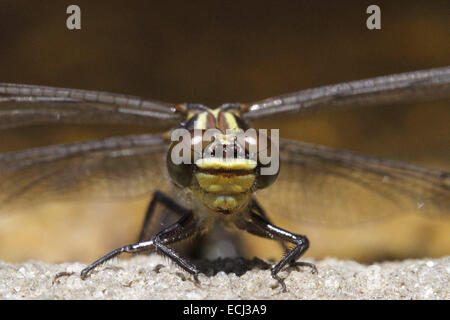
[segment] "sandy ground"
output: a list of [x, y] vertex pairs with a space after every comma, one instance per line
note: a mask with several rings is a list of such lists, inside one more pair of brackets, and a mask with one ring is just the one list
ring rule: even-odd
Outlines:
[[[288, 291], [283, 293], [277, 281], [271, 278], [268, 266], [262, 260], [227, 259], [223, 260], [196, 262], [205, 274], [200, 275], [201, 286], [197, 287], [190, 276], [162, 257], [154, 256], [137, 256], [130, 259], [117, 259], [101, 267], [85, 280], [80, 280], [79, 273], [85, 265], [78, 263], [50, 264], [35, 261], [19, 264], [0, 262], [0, 299], [7, 299], [450, 299], [450, 256], [439, 259], [411, 260], [375, 264], [368, 266], [349, 261], [340, 261], [331, 258], [316, 262], [319, 274], [311, 274], [309, 267], [289, 268], [281, 272], [280, 277], [285, 278]], [[74, 274], [54, 280], [54, 276], [60, 272], [74, 272]]]

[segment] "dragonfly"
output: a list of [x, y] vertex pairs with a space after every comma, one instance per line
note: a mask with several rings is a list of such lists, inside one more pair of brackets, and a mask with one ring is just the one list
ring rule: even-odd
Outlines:
[[[199, 269], [173, 249], [172, 245], [209, 230], [215, 222], [261, 237], [279, 241], [285, 251], [283, 258], [271, 268], [271, 275], [286, 292], [285, 282], [277, 274], [287, 265], [308, 267], [317, 272], [314, 264], [298, 261], [309, 247], [307, 236], [275, 226], [269, 216], [283, 217], [292, 221], [310, 221], [333, 225], [361, 222], [406, 211], [442, 218], [450, 215], [450, 172], [293, 140], [280, 138], [277, 145], [279, 169], [270, 175], [261, 175], [264, 166], [259, 160], [228, 163], [220, 156], [211, 161], [201, 157], [190, 164], [175, 164], [168, 155], [177, 143], [169, 138], [174, 129], [198, 130], [215, 129], [219, 131], [217, 138], [221, 145], [226, 138], [225, 129], [241, 130], [256, 127], [261, 120], [300, 117], [311, 112], [377, 105], [441, 99], [447, 101], [450, 96], [450, 66], [446, 66], [324, 86], [282, 95], [251, 103], [227, 103], [215, 109], [194, 103], [171, 104], [123, 94], [20, 84], [0, 83], [0, 130], [43, 124], [103, 124], [144, 126], [155, 133], [119, 136], [87, 141], [28, 149], [0, 154], [0, 211], [10, 211], [45, 201], [80, 199], [89, 195], [98, 200], [120, 199], [152, 194], [138, 241], [111, 251], [82, 270], [81, 277], [86, 278], [94, 268], [123, 253], [137, 253], [153, 250], [166, 256], [191, 275], [198, 285]], [[176, 216], [174, 222], [155, 232], [156, 206], [163, 206], [165, 214]], [[232, 146], [245, 148], [232, 139]]]

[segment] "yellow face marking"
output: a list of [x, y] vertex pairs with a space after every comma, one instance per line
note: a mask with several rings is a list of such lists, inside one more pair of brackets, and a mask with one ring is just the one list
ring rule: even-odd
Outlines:
[[219, 196], [215, 198], [212, 204], [214, 208], [217, 208], [223, 210], [231, 210], [237, 207], [238, 203], [237, 199], [231, 196]]
[[191, 111], [189, 111], [187, 115], [186, 120], [189, 120], [198, 113]]
[[197, 120], [195, 122], [195, 129], [205, 129], [207, 125], [207, 113], [205, 112], [198, 114]]
[[240, 129], [235, 119], [234, 115], [229, 112], [224, 112], [224, 115], [227, 123], [230, 130], [232, 130], [236, 131]]
[[255, 169], [257, 165], [256, 161], [250, 159], [236, 158], [224, 158], [214, 157], [212, 158], [204, 158], [198, 159], [195, 163], [199, 168], [204, 169], [215, 169], [236, 170], [251, 170]]
[[217, 120], [217, 118], [220, 111], [221, 111], [220, 108], [218, 108], [216, 109], [210, 110], [210, 111], [214, 116]]
[[256, 178], [254, 174], [224, 176], [220, 174], [216, 174], [202, 173], [200, 172], [195, 174], [195, 176], [198, 182], [200, 187], [207, 192], [214, 193], [229, 194], [233, 194], [245, 192], [251, 189], [254, 183]]
[[199, 172], [195, 174], [195, 176], [200, 188], [197, 191], [197, 195], [201, 202], [211, 209], [217, 211], [224, 213], [232, 213], [242, 209], [249, 202], [251, 195], [251, 189], [255, 182], [256, 176], [252, 173], [241, 175], [234, 175], [232, 173], [225, 175], [220, 173], [216, 174]]
[[220, 193], [224, 191], [224, 189], [222, 185], [218, 184], [212, 184], [208, 185], [207, 182], [205, 185], [205, 179], [199, 178], [198, 179], [202, 180], [202, 188], [204, 188], [207, 192], [216, 193]]
[[223, 213], [230, 214], [239, 211], [247, 205], [251, 198], [251, 192], [247, 192], [236, 194], [227, 195], [219, 194], [215, 194], [202, 191], [198, 191], [197, 196], [201, 202], [209, 208], [214, 211], [218, 211]]
[[[218, 120], [220, 111], [221, 112], [227, 124], [227, 128], [233, 131], [238, 131], [240, 128], [235, 118], [235, 114], [233, 112], [223, 111], [219, 108], [215, 109], [208, 109], [208, 111], [198, 112], [197, 110], [188, 112], [186, 120], [190, 120], [192, 117], [197, 116], [196, 124], [195, 129], [207, 129], [207, 120], [208, 114], [212, 115], [217, 122]], [[216, 122], [216, 126], [218, 125]]]

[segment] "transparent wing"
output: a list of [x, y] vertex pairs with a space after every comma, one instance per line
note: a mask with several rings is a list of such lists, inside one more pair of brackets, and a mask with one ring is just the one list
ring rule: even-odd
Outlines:
[[147, 194], [150, 196], [155, 189], [166, 190], [165, 163], [166, 142], [158, 136], [146, 134], [140, 135], [117, 137], [64, 145], [59, 145], [8, 153], [0, 154], [0, 212], [8, 212], [41, 202], [49, 201], [91, 199], [96, 201], [115, 200], [123, 198], [131, 198]]
[[248, 112], [243, 115], [246, 120], [256, 120], [276, 115], [282, 115], [332, 109], [340, 107], [359, 106], [367, 106], [377, 104], [400, 102], [406, 102], [419, 99], [430, 100], [445, 97], [450, 97], [450, 67], [432, 69], [410, 72], [367, 79], [309, 89], [275, 97], [251, 104]]
[[102, 92], [28, 85], [0, 83], [0, 129], [4, 129], [32, 124], [53, 123], [102, 124], [137, 124], [146, 125], [152, 128], [159, 128], [164, 129], [172, 127], [179, 122], [178, 117], [172, 105], [126, 95]]
[[384, 217], [390, 217], [404, 213], [417, 213], [437, 217], [450, 217], [450, 173], [395, 161], [370, 157], [346, 151], [289, 140], [280, 140], [280, 173], [277, 181], [271, 187], [257, 192], [257, 197], [269, 216], [287, 218], [297, 222], [301, 221], [327, 225], [348, 225], [372, 221]]

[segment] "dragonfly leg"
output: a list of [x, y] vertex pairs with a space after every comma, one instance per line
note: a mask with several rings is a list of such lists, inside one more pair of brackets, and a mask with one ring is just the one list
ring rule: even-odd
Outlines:
[[[272, 224], [271, 220], [270, 219], [267, 215], [265, 211], [259, 204], [255, 198], [252, 198], [250, 204], [250, 210], [257, 213], [267, 221], [267, 223]], [[289, 252], [289, 248], [287, 246], [284, 241], [280, 240], [279, 242], [285, 254]], [[290, 261], [289, 263], [292, 265], [294, 263]]]
[[158, 250], [171, 259], [183, 269], [193, 275], [196, 284], [199, 284], [198, 276], [199, 272], [197, 267], [178, 255], [175, 251], [167, 246], [169, 244], [181, 241], [191, 237], [200, 231], [200, 227], [191, 210], [190, 214], [185, 215], [177, 222], [158, 233], [154, 239], [154, 244]]
[[193, 215], [192, 211], [190, 211], [175, 223], [160, 232], [151, 240], [139, 242], [116, 249], [97, 260], [81, 271], [81, 276], [84, 280], [87, 277], [88, 273], [99, 265], [117, 256], [122, 253], [135, 253], [155, 247], [162, 253], [167, 256], [188, 272], [194, 275], [194, 279], [198, 285], [198, 276], [199, 272], [196, 267], [191, 264], [184, 259], [180, 257], [171, 249], [166, 245], [183, 240], [192, 236], [197, 232], [199, 228]]
[[134, 253], [148, 249], [153, 247], [155, 241], [151, 240], [150, 241], [140, 242], [133, 244], [127, 245], [116, 249], [112, 251], [95, 261], [87, 267], [81, 271], [81, 279], [85, 279], [90, 271], [109, 260], [125, 252], [128, 253]]
[[167, 195], [159, 191], [155, 191], [152, 199], [147, 209], [143, 224], [140, 233], [138, 240], [139, 242], [145, 240], [148, 230], [151, 225], [151, 221], [157, 204], [160, 203], [165, 207], [171, 211], [181, 216], [186, 215], [189, 211], [179, 205]]
[[[272, 277], [280, 283], [283, 292], [286, 292], [286, 286], [283, 279], [278, 276], [278, 272], [288, 263], [295, 264], [297, 259], [299, 259], [309, 247], [309, 242], [305, 235], [294, 234], [283, 229], [275, 226], [270, 223], [264, 218], [250, 210], [249, 219], [242, 219], [236, 222], [237, 227], [257, 236], [275, 240], [286, 241], [294, 244], [295, 246], [292, 250], [288, 251], [286, 255], [274, 266], [272, 267], [271, 272]], [[313, 273], [317, 273], [317, 269], [314, 264], [303, 262], [298, 264], [312, 268]]]

